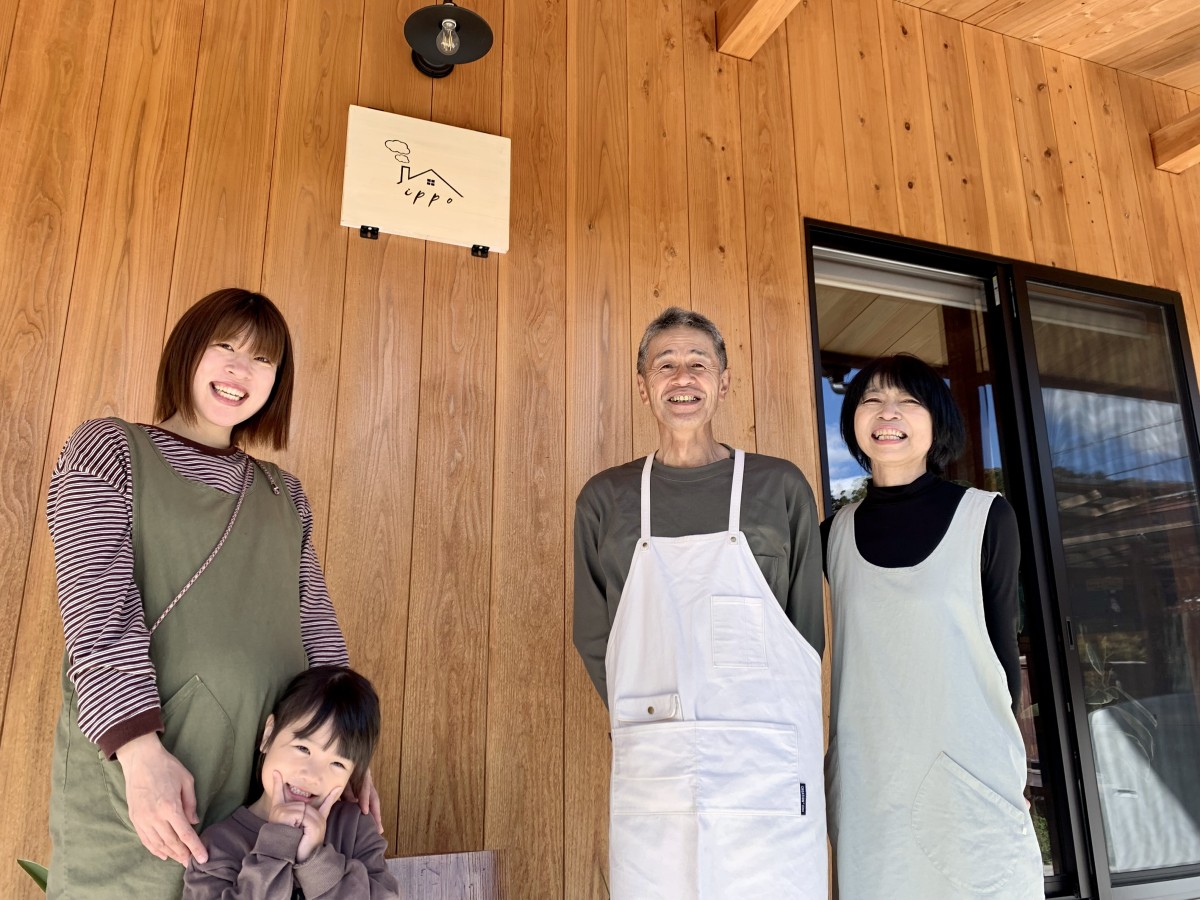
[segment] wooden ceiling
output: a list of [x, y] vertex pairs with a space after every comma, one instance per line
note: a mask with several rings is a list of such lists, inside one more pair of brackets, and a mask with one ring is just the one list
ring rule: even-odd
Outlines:
[[903, 2], [1022, 40], [1044, 45], [1060, 52], [1191, 91], [1200, 91], [1200, 0], [903, 0]]

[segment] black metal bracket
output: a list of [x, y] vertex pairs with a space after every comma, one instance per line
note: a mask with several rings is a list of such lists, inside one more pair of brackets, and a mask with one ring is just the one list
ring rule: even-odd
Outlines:
[[473, 257], [486, 259], [489, 254], [489, 247], [481, 245], [473, 245], [471, 249], [471, 253]]
[[366, 225], [361, 225], [359, 231], [360, 237], [372, 240], [378, 240], [380, 231], [378, 227]]

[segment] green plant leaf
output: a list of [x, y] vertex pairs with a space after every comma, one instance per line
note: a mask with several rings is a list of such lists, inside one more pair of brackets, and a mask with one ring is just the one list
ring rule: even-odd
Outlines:
[[48, 871], [46, 867], [38, 863], [24, 859], [18, 859], [17, 863], [35, 882], [45, 892], [47, 885]]

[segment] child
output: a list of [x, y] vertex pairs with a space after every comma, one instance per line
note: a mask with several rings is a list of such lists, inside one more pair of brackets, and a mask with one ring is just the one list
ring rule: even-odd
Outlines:
[[385, 842], [371, 817], [363, 814], [357, 805], [338, 801], [344, 789], [359, 791], [379, 734], [380, 716], [377, 695], [368, 680], [346, 667], [315, 666], [294, 677], [267, 720], [261, 742], [263, 794], [249, 806], [236, 809], [231, 817], [205, 830], [202, 837], [208, 851], [208, 862], [191, 861], [184, 879], [184, 900], [204, 900], [222, 898], [249, 900], [339, 900], [345, 898], [398, 898], [398, 885], [387, 869], [384, 858]]

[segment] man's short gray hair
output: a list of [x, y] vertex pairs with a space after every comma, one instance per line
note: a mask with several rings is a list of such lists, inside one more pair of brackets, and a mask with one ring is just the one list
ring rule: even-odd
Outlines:
[[646, 328], [639, 346], [637, 358], [637, 371], [644, 377], [646, 373], [648, 347], [654, 337], [664, 331], [680, 327], [694, 328], [705, 333], [713, 341], [722, 373], [727, 367], [727, 354], [724, 340], [718, 328], [709, 318], [695, 311], [673, 306], [666, 309], [650, 322]]

